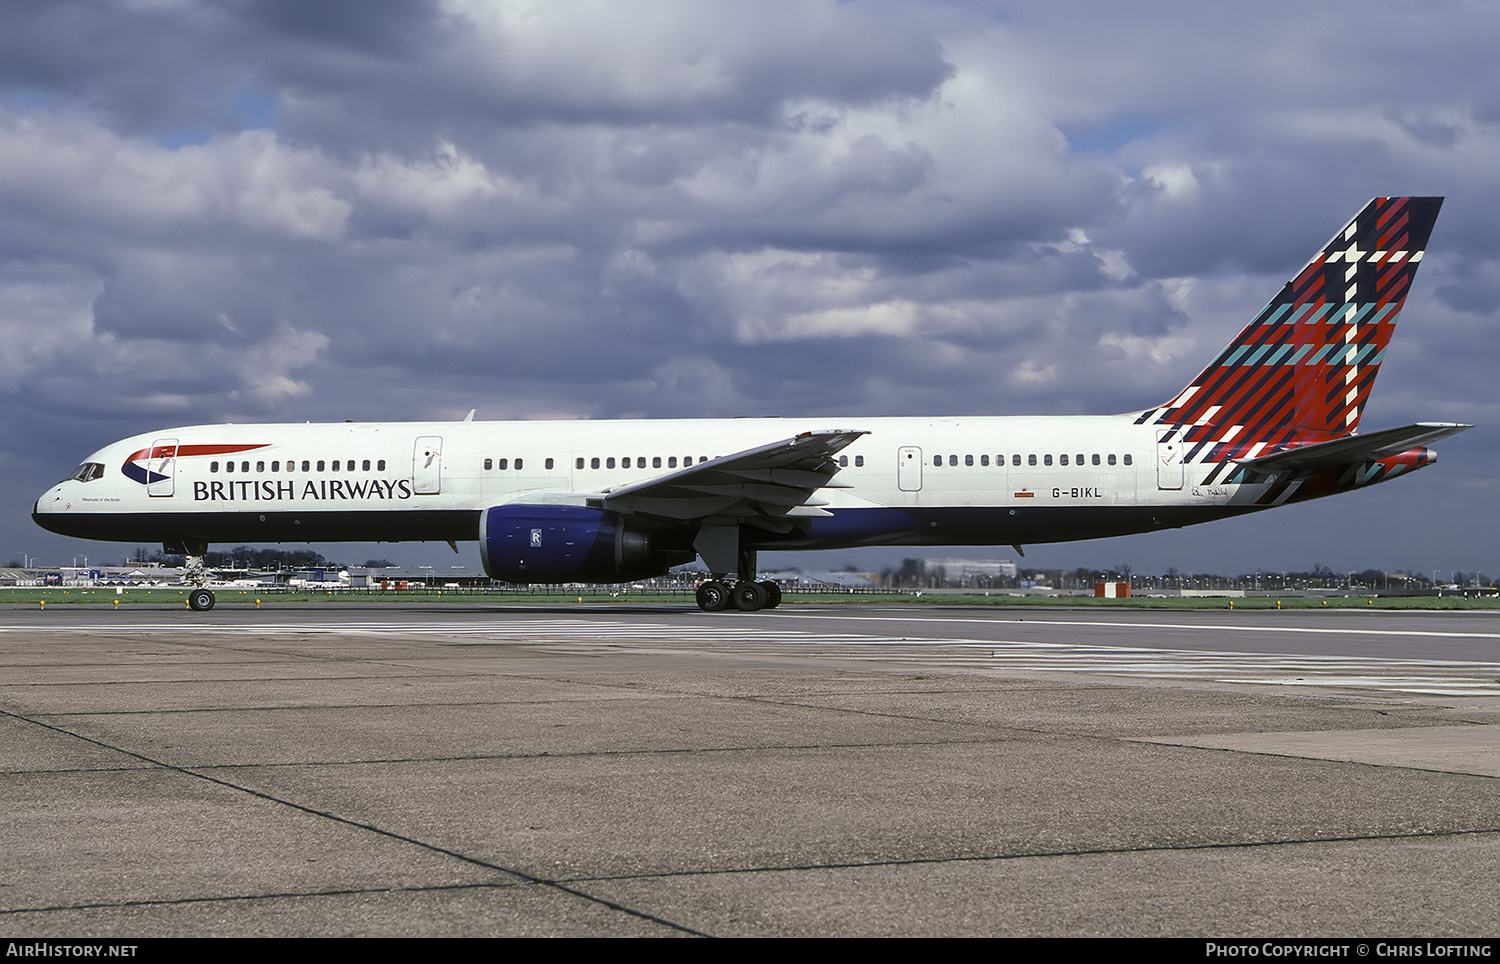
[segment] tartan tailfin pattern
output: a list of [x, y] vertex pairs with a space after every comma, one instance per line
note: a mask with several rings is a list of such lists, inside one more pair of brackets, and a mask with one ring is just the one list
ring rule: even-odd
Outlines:
[[1282, 290], [1221, 354], [1170, 402], [1141, 414], [1135, 422], [1175, 426], [1190, 436], [1255, 440], [1273, 445], [1293, 440], [1344, 435], [1355, 431], [1443, 200], [1439, 197], [1374, 198]]

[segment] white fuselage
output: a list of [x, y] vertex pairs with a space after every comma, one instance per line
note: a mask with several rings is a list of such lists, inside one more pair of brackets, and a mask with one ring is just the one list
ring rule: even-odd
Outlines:
[[[125, 541], [192, 539], [211, 541], [440, 540], [477, 538], [477, 514], [494, 505], [535, 502], [583, 504], [590, 496], [809, 430], [846, 427], [868, 433], [842, 450], [834, 486], [818, 493], [824, 508], [846, 523], [804, 526], [794, 537], [767, 540], [787, 548], [861, 544], [991, 544], [1064, 540], [1176, 525], [1248, 507], [1265, 485], [1195, 485], [1208, 469], [1158, 451], [1158, 429], [1125, 416], [814, 419], [733, 419], [216, 425], [185, 427], [135, 436], [101, 449], [86, 461], [103, 468], [50, 488], [36, 503], [36, 520], [49, 529], [77, 536]], [[850, 525], [848, 517], [884, 508], [910, 511]], [[1149, 511], [1153, 508], [1210, 510], [1187, 519]]]

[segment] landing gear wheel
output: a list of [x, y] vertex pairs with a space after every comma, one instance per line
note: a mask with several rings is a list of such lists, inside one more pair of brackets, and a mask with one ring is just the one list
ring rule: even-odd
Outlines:
[[782, 591], [778, 584], [772, 581], [765, 581], [758, 584], [766, 591], [767, 596], [767, 600], [763, 606], [767, 609], [774, 609], [778, 607], [782, 600]]
[[768, 593], [762, 585], [749, 581], [743, 581], [736, 584], [732, 591], [732, 599], [734, 607], [740, 611], [751, 612], [757, 611], [765, 607], [768, 601]]
[[714, 580], [702, 584], [697, 588], [696, 595], [697, 603], [700, 609], [706, 612], [719, 612], [729, 607], [731, 594], [729, 589], [724, 583]]
[[215, 602], [215, 595], [208, 589], [198, 589], [190, 593], [188, 602], [191, 609], [195, 611], [205, 612], [214, 608]]

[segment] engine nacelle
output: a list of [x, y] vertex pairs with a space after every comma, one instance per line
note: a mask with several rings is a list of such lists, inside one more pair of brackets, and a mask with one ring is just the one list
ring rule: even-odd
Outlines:
[[620, 582], [663, 574], [674, 565], [692, 561], [693, 553], [653, 551], [650, 534], [627, 529], [622, 517], [602, 510], [583, 506], [522, 504], [491, 507], [482, 514], [480, 528], [480, 549], [485, 572], [492, 578], [515, 583]]

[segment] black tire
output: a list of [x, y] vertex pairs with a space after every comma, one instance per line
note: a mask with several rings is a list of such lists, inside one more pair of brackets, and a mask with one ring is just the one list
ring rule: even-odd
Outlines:
[[768, 599], [768, 593], [760, 584], [749, 581], [743, 581], [736, 584], [732, 591], [732, 599], [734, 607], [740, 611], [749, 612], [758, 611], [766, 606]]
[[214, 608], [215, 602], [215, 595], [208, 589], [199, 589], [191, 592], [189, 598], [189, 607], [195, 611], [205, 612]]
[[717, 612], [726, 609], [730, 604], [730, 591], [724, 583], [715, 580], [704, 583], [697, 588], [696, 595], [697, 603], [700, 609], [706, 612]]
[[767, 592], [767, 599], [764, 608], [769, 609], [775, 609], [782, 603], [782, 591], [778, 584], [772, 581], [764, 581], [759, 584]]

